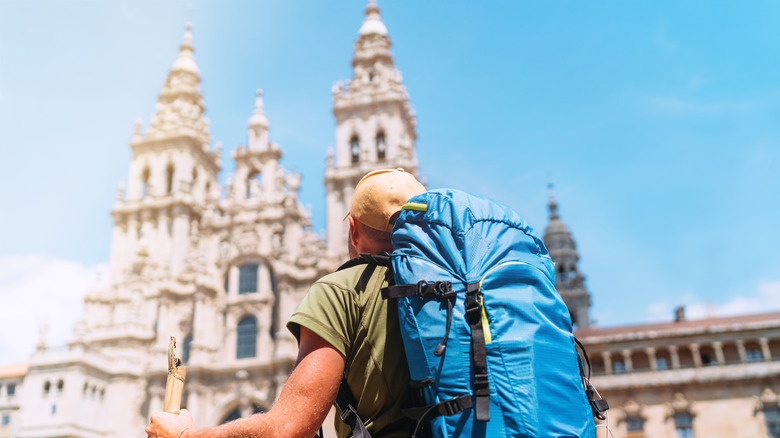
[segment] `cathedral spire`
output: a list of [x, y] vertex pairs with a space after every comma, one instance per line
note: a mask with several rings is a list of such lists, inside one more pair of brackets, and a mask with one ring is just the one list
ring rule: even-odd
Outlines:
[[209, 120], [203, 117], [205, 110], [203, 99], [199, 88], [200, 84], [199, 69], [194, 59], [194, 49], [192, 42], [191, 24], [187, 23], [179, 54], [172, 67], [160, 93], [156, 107], [156, 113], [152, 118], [148, 134], [148, 139], [156, 139], [183, 135], [196, 139], [206, 150], [209, 140]]
[[566, 304], [572, 317], [572, 322], [579, 328], [584, 328], [590, 325], [589, 313], [590, 301], [590, 296], [584, 284], [584, 276], [579, 272], [578, 265], [579, 257], [575, 242], [569, 229], [560, 219], [557, 202], [555, 196], [553, 184], [548, 183], [550, 219], [543, 239], [551, 257], [555, 263], [556, 279], [556, 288]]
[[554, 190], [554, 186], [552, 182], [548, 183], [549, 202], [548, 206], [550, 213], [550, 221], [559, 219], [557, 211], [557, 203], [555, 199]]
[[264, 111], [263, 94], [263, 90], [259, 88], [256, 92], [255, 107], [254, 111], [248, 122], [249, 132], [249, 149], [258, 150], [264, 150], [269, 147], [268, 132], [269, 123]]

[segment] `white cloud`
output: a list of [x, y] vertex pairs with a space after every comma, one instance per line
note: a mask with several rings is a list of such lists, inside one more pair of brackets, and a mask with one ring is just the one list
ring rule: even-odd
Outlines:
[[83, 312], [83, 297], [89, 286], [94, 283], [100, 266], [86, 267], [76, 262], [54, 259], [40, 255], [0, 256], [0, 300], [3, 304], [4, 315], [0, 320], [0, 364], [17, 363], [26, 362], [40, 339], [40, 328], [42, 324], [48, 325], [48, 346], [64, 345], [70, 338], [73, 326], [81, 319]]
[[756, 313], [764, 313], [776, 311], [780, 311], [780, 280], [772, 282], [768, 282], [764, 281], [759, 284], [757, 294], [752, 296], [736, 296], [724, 304], [718, 307], [718, 314], [721, 316], [729, 316]]
[[645, 310], [647, 322], [656, 322], [669, 321], [673, 319], [675, 306], [681, 305], [685, 307], [685, 317], [691, 320], [715, 317], [722, 317], [775, 312], [780, 311], [780, 280], [771, 282], [763, 280], [752, 294], [744, 294], [738, 293], [723, 303], [715, 303], [701, 298], [692, 294], [683, 294], [678, 302], [673, 304], [666, 302], [654, 302], [647, 306]]

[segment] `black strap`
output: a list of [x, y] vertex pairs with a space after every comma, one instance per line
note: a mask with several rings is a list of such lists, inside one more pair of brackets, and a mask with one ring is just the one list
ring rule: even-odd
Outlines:
[[447, 299], [454, 298], [456, 294], [452, 289], [451, 282], [437, 281], [431, 282], [422, 280], [415, 284], [392, 285], [382, 289], [381, 292], [384, 299], [408, 297], [419, 297], [434, 296], [438, 299]]
[[417, 423], [411, 438], [416, 438], [417, 434], [421, 427], [424, 427], [433, 419], [440, 416], [449, 416], [454, 415], [472, 407], [472, 398], [469, 394], [452, 398], [431, 406], [427, 406], [415, 408], [402, 409], [402, 413], [409, 418], [416, 420]]
[[352, 395], [345, 380], [342, 380], [335, 402], [338, 409], [342, 411], [340, 419], [352, 429], [353, 434], [353, 438], [371, 438], [370, 434], [365, 427], [356, 410], [357, 402]]
[[474, 375], [473, 386], [474, 390], [473, 394], [474, 398], [475, 417], [477, 421], [489, 421], [490, 417], [489, 412], [489, 399], [490, 391], [488, 378], [486, 345], [482, 323], [482, 305], [480, 300], [481, 294], [479, 283], [472, 283], [467, 285], [465, 299], [465, 304], [466, 316], [471, 329], [472, 362]]
[[578, 353], [578, 363], [580, 367], [580, 372], [584, 382], [586, 396], [591, 406], [592, 412], [595, 418], [603, 420], [607, 417], [603, 413], [610, 409], [607, 401], [599, 396], [598, 393], [590, 382], [591, 364], [586, 351], [582, 343], [574, 336], [574, 341], [581, 351], [587, 363], [588, 371], [587, 378], [584, 374], [581, 357]]

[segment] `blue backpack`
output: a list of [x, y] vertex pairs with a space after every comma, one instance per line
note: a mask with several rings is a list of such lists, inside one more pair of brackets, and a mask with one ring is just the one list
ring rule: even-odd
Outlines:
[[604, 400], [594, 400], [593, 390], [585, 376], [572, 331], [570, 314], [554, 286], [554, 267], [542, 240], [518, 214], [502, 204], [455, 190], [439, 189], [414, 197], [404, 206], [392, 232], [393, 251], [391, 258], [395, 284], [382, 291], [383, 297], [397, 299], [401, 329], [417, 405], [404, 412], [418, 422], [413, 436], [430, 435], [437, 437], [595, 437], [594, 415], [603, 419], [601, 412], [608, 408]]

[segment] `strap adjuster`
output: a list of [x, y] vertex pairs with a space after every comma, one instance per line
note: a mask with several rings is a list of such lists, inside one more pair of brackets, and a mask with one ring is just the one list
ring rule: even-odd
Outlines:
[[354, 407], [350, 405], [346, 409], [341, 412], [340, 418], [343, 422], [353, 428], [356, 423], [357, 417], [358, 419], [357, 413]]

